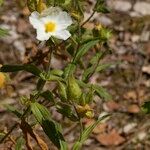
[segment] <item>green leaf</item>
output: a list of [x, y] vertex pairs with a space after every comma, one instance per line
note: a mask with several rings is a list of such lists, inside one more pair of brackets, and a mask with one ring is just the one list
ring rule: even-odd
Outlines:
[[90, 64], [96, 64], [104, 54], [103, 52], [99, 52], [97, 53], [96, 53], [94, 57], [92, 57], [91, 61], [90, 59]]
[[102, 87], [98, 85], [93, 85], [93, 88], [96, 92], [98, 96], [105, 99], [106, 100], [111, 100], [112, 98], [110, 94], [106, 91], [107, 90]]
[[5, 36], [9, 35], [9, 30], [0, 28], [0, 38], [2, 37], [6, 37]]
[[102, 64], [98, 65], [97, 69], [96, 67], [96, 72], [99, 72], [104, 70], [108, 68], [114, 64], [110, 63], [107, 63], [109, 64]]
[[57, 106], [57, 111], [63, 115], [64, 116], [68, 118], [72, 121], [78, 121], [78, 120], [77, 116], [75, 116], [73, 111], [71, 107], [71, 106], [65, 104], [59, 103]]
[[110, 13], [110, 11], [107, 7], [103, 5], [100, 5], [96, 7], [95, 11], [99, 12], [100, 13]]
[[44, 72], [39, 74], [41, 75], [40, 76], [42, 80], [49, 81], [63, 81], [65, 80], [61, 77], [51, 74], [51, 72], [48, 73]]
[[81, 136], [81, 138], [80, 142], [83, 143], [87, 140], [89, 136], [92, 132], [93, 130], [98, 124], [109, 116], [111, 115], [106, 114], [108, 115], [103, 116], [100, 118], [94, 123], [92, 124], [94, 125], [91, 125], [84, 130]]
[[40, 91], [42, 90], [43, 86], [44, 86], [46, 81], [40, 78], [39, 79], [37, 83], [37, 90]]
[[101, 40], [106, 42], [107, 41], [109, 40], [112, 35], [112, 31], [110, 29], [106, 28], [103, 27], [100, 31], [100, 38]]
[[93, 89], [93, 85], [91, 85], [91, 87], [89, 91], [86, 95], [85, 100], [86, 100], [86, 104], [88, 104], [93, 101], [94, 94], [95, 90]]
[[26, 64], [28, 65], [4, 65], [0, 68], [0, 72], [15, 72], [22, 71], [23, 70], [31, 73], [35, 75], [36, 76], [40, 76], [41, 71], [34, 65], [30, 64]]
[[106, 7], [106, 3], [105, 2], [107, 1], [103, 0], [97, 0], [96, 5], [94, 9], [94, 11], [96, 11], [102, 13], [109, 13], [110, 12], [108, 8]]
[[63, 137], [63, 136], [59, 130], [57, 126], [54, 122], [54, 121], [47, 120], [43, 120], [42, 125], [41, 125], [44, 131], [51, 141], [60, 149], [60, 143], [61, 141], [65, 141]]
[[54, 97], [52, 92], [48, 90], [43, 92], [39, 95], [41, 96], [46, 100], [50, 101], [48, 102], [53, 102], [54, 104]]
[[47, 109], [47, 108], [40, 104], [36, 102], [32, 102], [34, 103], [31, 103], [31, 110], [38, 122], [41, 124], [43, 123], [43, 120], [50, 119], [51, 117], [51, 116], [48, 110]]
[[68, 150], [68, 146], [66, 142], [64, 141], [60, 141], [60, 150]]
[[81, 147], [85, 141], [89, 138], [89, 136], [92, 132], [95, 127], [102, 121], [108, 117], [110, 115], [106, 114], [108, 115], [105, 115], [101, 117], [94, 123], [88, 127], [83, 131], [79, 140], [74, 144], [73, 149], [73, 150], [77, 150], [81, 149]]
[[89, 78], [91, 74], [95, 71], [95, 67], [94, 66], [90, 66], [92, 67], [87, 68], [84, 72], [82, 76], [82, 80], [86, 82]]
[[71, 63], [67, 65], [64, 70], [63, 76], [65, 79], [71, 75], [72, 74], [73, 74], [76, 68], [76, 65], [72, 63]]
[[30, 11], [32, 12], [36, 10], [37, 8], [37, 0], [27, 0], [27, 5]]
[[4, 136], [7, 134], [5, 133], [0, 132], [0, 141], [3, 137], [4, 139]]
[[7, 109], [9, 111], [14, 114], [19, 118], [23, 117], [22, 116], [22, 113], [18, 111], [15, 107], [9, 105], [5, 105], [5, 106]]
[[78, 141], [73, 145], [73, 149], [71, 150], [81, 150], [82, 144], [82, 143]]
[[142, 111], [147, 114], [150, 114], [150, 101], [148, 101], [144, 103], [141, 108]]
[[90, 66], [86, 69], [85, 70], [82, 76], [82, 80], [85, 82], [87, 82], [91, 75], [95, 73], [96, 72], [97, 72], [98, 65], [100, 60], [104, 55], [105, 53], [104, 52], [100, 52], [96, 54], [90, 61], [89, 65], [87, 66]]
[[81, 49], [80, 47], [74, 58], [73, 62], [76, 63], [80, 60], [80, 58], [86, 54], [90, 48], [91, 48], [99, 42], [100, 41], [96, 39], [96, 40], [89, 41], [89, 42], [81, 46]]
[[65, 3], [65, 0], [55, 0], [56, 5], [57, 4], [61, 4]]
[[4, 2], [4, 0], [0, 0], [0, 7]]
[[25, 144], [25, 140], [21, 137], [19, 137], [16, 142], [15, 149], [16, 150], [22, 150], [23, 148], [21, 147]]
[[60, 148], [60, 141], [64, 141], [63, 135], [60, 132], [58, 128], [56, 123], [55, 122], [51, 120], [51, 116], [48, 110], [47, 109], [47, 108], [36, 102], [32, 102], [34, 103], [31, 103], [31, 109], [33, 114], [38, 122], [39, 122], [43, 129], [46, 134], [53, 143], [59, 148]]
[[57, 69], [53, 69], [52, 71], [51, 69], [51, 74], [58, 76], [62, 76], [63, 72], [62, 70]]

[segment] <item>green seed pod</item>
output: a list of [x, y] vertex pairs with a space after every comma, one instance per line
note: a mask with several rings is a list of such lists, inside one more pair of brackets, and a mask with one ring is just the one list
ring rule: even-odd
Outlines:
[[76, 83], [76, 79], [72, 76], [69, 76], [68, 80], [68, 84], [67, 91], [68, 97], [71, 101], [75, 101], [78, 102], [80, 97], [81, 97], [82, 92], [77, 82]]
[[60, 97], [62, 101], [66, 101], [67, 99], [66, 87], [63, 83], [58, 81], [58, 90]]

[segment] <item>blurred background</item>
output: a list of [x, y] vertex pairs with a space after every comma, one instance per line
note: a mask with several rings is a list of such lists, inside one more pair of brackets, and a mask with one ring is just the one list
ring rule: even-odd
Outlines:
[[[91, 77], [90, 82], [97, 83], [106, 88], [113, 98], [111, 101], [105, 102], [101, 100], [97, 100], [95, 109], [96, 113], [108, 112], [112, 112], [112, 117], [107, 122], [96, 127], [91, 136], [86, 142], [82, 150], [104, 150], [113, 149], [117, 150], [124, 149], [133, 149], [146, 150], [150, 149], [150, 116], [140, 113], [140, 106], [146, 101], [150, 101], [150, 22], [150, 0], [107, 0], [107, 6], [110, 8], [111, 12], [107, 15], [95, 14], [91, 20], [84, 27], [89, 29], [99, 23], [103, 26], [109, 27], [112, 31], [113, 35], [109, 42], [109, 46], [112, 52], [105, 57], [102, 61], [110, 63], [115, 63], [109, 68], [103, 72], [98, 73]], [[42, 48], [38, 46], [38, 42], [35, 38], [35, 32], [29, 22], [28, 17], [30, 13], [24, 3], [24, 1], [18, 0], [5, 0], [3, 7], [0, 7], [0, 27], [4, 28], [9, 30], [9, 35], [0, 39], [0, 64], [15, 64], [28, 63], [33, 59], [38, 49]], [[19, 73], [10, 75], [11, 81], [4, 89], [0, 90], [0, 131], [6, 130], [6, 133], [16, 120], [15, 116], [7, 112], [3, 104], [10, 104], [19, 107], [19, 97], [23, 95], [28, 95], [31, 91], [35, 89], [35, 79], [31, 74], [19, 72]], [[65, 128], [64, 133], [67, 140], [71, 146], [78, 134], [76, 131], [76, 126], [67, 121], [64, 125]], [[95, 0], [85, 0], [85, 9], [87, 10], [85, 14], [85, 19], [89, 17], [92, 12], [92, 6], [94, 6]], [[56, 57], [52, 59], [52, 67], [62, 69], [64, 66], [64, 60]], [[0, 144], [0, 150], [11, 149], [12, 140], [8, 140], [4, 144]], [[62, 122], [62, 116], [58, 115], [54, 109], [53, 115], [58, 121]], [[94, 121], [91, 119], [84, 119], [85, 125], [86, 127]], [[42, 130], [37, 128], [38, 132]], [[114, 62], [121, 62], [119, 64]], [[51, 147], [52, 150], [56, 148]], [[44, 138], [47, 138], [43, 135]]]

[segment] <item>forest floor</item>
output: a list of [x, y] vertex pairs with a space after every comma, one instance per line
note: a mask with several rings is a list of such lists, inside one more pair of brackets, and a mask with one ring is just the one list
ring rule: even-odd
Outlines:
[[[112, 29], [113, 35], [109, 42], [112, 53], [106, 56], [103, 61], [115, 64], [103, 72], [98, 73], [91, 77], [90, 82], [97, 83], [106, 88], [113, 98], [111, 101], [107, 101], [98, 100], [96, 106], [96, 112], [102, 113], [103, 112], [110, 112], [112, 115], [108, 121], [96, 127], [88, 140], [84, 144], [83, 150], [141, 150], [150, 150], [150, 116], [140, 112], [140, 108], [143, 103], [150, 100], [150, 23], [150, 0], [108, 0], [107, 4], [111, 9], [111, 13], [106, 15], [101, 15], [95, 14], [89, 23], [84, 26], [89, 28], [97, 23], [99, 23]], [[15, 1], [7, 0], [4, 6], [0, 12], [0, 27], [4, 27], [10, 30], [10, 36], [0, 39], [0, 64], [16, 64], [25, 63], [27, 58], [24, 54], [34, 56], [38, 44], [33, 33], [33, 30], [28, 20], [29, 13], [26, 7], [22, 7], [22, 3], [18, 3], [17, 7]], [[17, 120], [14, 115], [6, 111], [6, 109], [2, 104], [10, 104], [19, 108], [19, 96], [28, 95], [31, 91], [35, 89], [35, 78], [27, 73], [20, 72], [17, 74], [10, 74], [11, 82], [6, 88], [0, 91], [0, 131], [8, 132], [10, 128]], [[64, 134], [71, 147], [78, 134], [76, 126], [66, 120], [64, 132]], [[0, 144], [0, 150], [5, 150], [10, 149], [13, 144], [13, 140], [11, 137], [2, 144]], [[59, 68], [63, 68], [63, 61], [57, 58], [53, 58], [52, 63], [52, 67]], [[53, 117], [60, 122], [62, 121], [62, 117], [54, 109], [53, 113]], [[86, 127], [95, 120], [89, 119], [85, 119], [84, 123]], [[48, 141], [45, 135], [42, 134], [40, 128], [36, 127], [36, 129]], [[85, 15], [87, 18], [91, 12], [89, 9]], [[22, 131], [18, 130], [12, 134], [18, 134]], [[93, 0], [89, 0], [89, 4], [93, 5]], [[51, 146], [51, 150], [56, 149]]]

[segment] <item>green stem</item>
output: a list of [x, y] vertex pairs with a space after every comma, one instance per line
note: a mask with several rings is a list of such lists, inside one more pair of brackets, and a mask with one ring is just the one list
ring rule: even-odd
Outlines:
[[80, 116], [74, 103], [72, 103], [73, 106], [77, 115], [79, 120], [80, 130], [80, 139], [81, 141], [81, 137], [83, 130], [82, 118]]
[[[0, 140], [0, 143], [2, 143], [12, 132], [18, 125], [20, 123], [15, 123], [11, 128], [9, 132]], [[50, 53], [49, 64], [47, 70], [48, 72], [50, 69], [51, 64], [52, 52], [53, 50], [51, 48]], [[30, 110], [30, 106], [28, 106], [26, 110], [24, 112], [20, 119], [22, 120], [26, 115], [29, 111]], [[40, 89], [39, 87], [40, 91], [43, 89], [43, 88], [46, 82], [44, 80], [43, 84], [40, 84]]]

